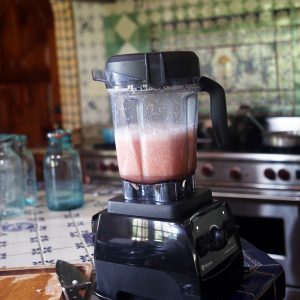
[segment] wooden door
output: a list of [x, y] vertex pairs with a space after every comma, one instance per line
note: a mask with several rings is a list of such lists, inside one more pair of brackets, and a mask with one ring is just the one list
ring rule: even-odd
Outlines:
[[55, 46], [54, 26], [53, 17], [51, 6], [48, 0], [0, 0], [0, 132], [26, 134], [28, 137], [30, 147], [37, 147], [46, 145], [46, 133], [51, 130], [61, 125], [60, 102], [58, 88], [58, 76]]

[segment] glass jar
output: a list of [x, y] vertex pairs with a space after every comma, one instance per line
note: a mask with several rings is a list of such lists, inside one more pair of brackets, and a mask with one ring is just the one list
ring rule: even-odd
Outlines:
[[24, 186], [24, 190], [26, 205], [35, 206], [37, 202], [37, 185], [36, 176], [35, 161], [32, 153], [27, 147], [27, 137], [24, 135], [15, 135], [14, 144], [14, 149], [21, 159], [22, 163], [23, 173]]
[[24, 190], [22, 171], [22, 163], [20, 157], [14, 152], [12, 148], [13, 142], [13, 137], [8, 135], [1, 135], [0, 138], [0, 216], [5, 216], [16, 215], [21, 214], [25, 205]]
[[57, 130], [47, 134], [49, 141], [49, 146], [44, 158], [44, 176], [47, 202], [49, 210], [65, 210], [77, 208], [83, 206], [83, 195], [82, 178], [80, 161], [78, 152], [74, 149], [72, 145], [70, 132], [62, 130]]

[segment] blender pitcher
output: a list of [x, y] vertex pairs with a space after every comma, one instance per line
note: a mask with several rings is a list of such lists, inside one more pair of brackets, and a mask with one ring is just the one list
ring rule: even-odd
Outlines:
[[105, 71], [93, 71], [94, 80], [105, 81], [111, 100], [118, 163], [123, 186], [123, 193], [108, 200], [107, 208], [95, 214], [92, 218], [92, 226], [94, 245], [94, 256], [96, 276], [95, 294], [106, 299], [153, 299], [157, 300], [172, 299], [180, 300], [219, 299], [235, 289], [243, 275], [243, 257], [238, 233], [228, 205], [223, 201], [213, 200], [210, 189], [196, 188], [194, 177], [196, 167], [198, 111], [198, 91], [208, 92], [211, 100], [211, 115], [217, 143], [223, 146], [227, 141], [227, 118], [225, 96], [223, 88], [213, 80], [200, 76], [199, 60], [194, 52], [168, 52], [120, 55], [111, 57], [107, 62]]
[[171, 52], [131, 54], [113, 56], [107, 61], [105, 71], [93, 71], [94, 80], [105, 82], [106, 86], [111, 98], [112, 112], [115, 134], [116, 149], [120, 175], [123, 181], [141, 185], [154, 185], [159, 183], [180, 182], [190, 178], [194, 175], [196, 167], [197, 134], [198, 118], [198, 91], [204, 91], [209, 93], [211, 101], [211, 116], [217, 142], [220, 146], [226, 144], [227, 138], [227, 117], [225, 95], [223, 88], [216, 82], [206, 77], [201, 77], [198, 57], [192, 52], [175, 51]]

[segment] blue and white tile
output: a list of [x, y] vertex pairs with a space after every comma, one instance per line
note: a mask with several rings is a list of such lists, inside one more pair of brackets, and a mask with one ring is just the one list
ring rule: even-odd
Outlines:
[[26, 254], [16, 255], [7, 255], [5, 259], [1, 258], [1, 252], [0, 254], [0, 261], [1, 267], [11, 268], [28, 267], [36, 264], [34, 262], [42, 261], [41, 260], [41, 256], [39, 255], [34, 256]]
[[5, 248], [0, 249], [0, 253], [2, 251], [8, 252], [6, 253], [10, 256], [22, 255], [25, 254], [30, 254], [34, 255], [41, 250], [39, 250], [40, 248], [39, 243], [35, 242], [33, 243], [29, 241], [25, 241], [27, 242], [8, 242]]
[[81, 262], [81, 257], [85, 257], [87, 254], [86, 250], [83, 248], [76, 249], [76, 246], [75, 248], [74, 245], [71, 247], [55, 249], [51, 249], [53, 250], [50, 252], [44, 253], [44, 258], [49, 261], [54, 260], [56, 261], [58, 259], [64, 260], [70, 262]]
[[50, 247], [52, 247], [54, 249], [68, 248], [74, 246], [74, 244], [80, 242], [80, 240], [77, 236], [76, 234], [71, 235], [69, 231], [68, 235], [61, 236], [57, 236], [49, 238], [48, 241], [46, 241], [42, 242], [42, 247], [46, 249], [47, 249]]

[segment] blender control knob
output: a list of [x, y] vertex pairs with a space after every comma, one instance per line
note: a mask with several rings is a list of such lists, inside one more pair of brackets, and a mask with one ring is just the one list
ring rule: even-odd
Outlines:
[[278, 172], [278, 174], [279, 178], [285, 181], [288, 181], [290, 178], [290, 173], [285, 169], [280, 169]]
[[216, 226], [212, 226], [210, 229], [209, 234], [211, 246], [212, 249], [216, 251], [223, 249], [226, 246], [228, 238], [227, 235], [227, 230], [224, 228], [220, 228]]
[[231, 169], [230, 170], [229, 174], [232, 179], [237, 180], [241, 180], [242, 178], [242, 174], [240, 169], [236, 167], [235, 167]]
[[276, 174], [274, 170], [270, 168], [266, 168], [268, 169], [265, 169], [264, 173], [265, 177], [271, 180], [275, 180], [276, 178]]
[[210, 164], [206, 164], [202, 167], [201, 171], [203, 175], [209, 177], [213, 175], [214, 171], [214, 169], [212, 165]]

